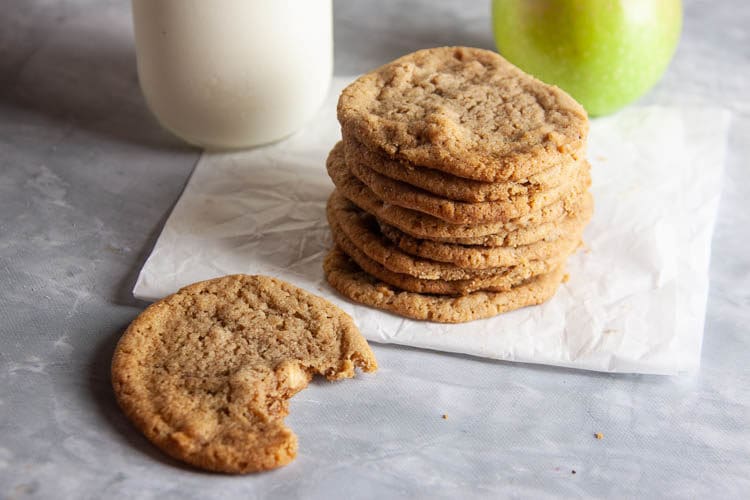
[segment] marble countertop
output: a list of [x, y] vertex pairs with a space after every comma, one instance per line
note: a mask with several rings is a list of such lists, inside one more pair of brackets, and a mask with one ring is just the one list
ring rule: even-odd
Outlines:
[[[93, 0], [0, 0], [0, 319], [0, 498], [278, 498], [514, 496], [553, 497], [744, 497], [750, 489], [750, 301], [750, 170], [746, 167], [750, 152], [750, 5], [742, 1], [686, 1], [683, 39], [664, 80], [640, 102], [649, 104], [721, 106], [733, 112], [724, 190], [715, 234], [702, 369], [687, 377], [619, 376], [499, 362], [392, 346], [374, 345], [381, 372], [339, 384], [314, 383], [294, 399], [288, 423], [300, 437], [301, 454], [293, 465], [269, 473], [236, 478], [192, 471], [163, 456], [132, 428], [116, 407], [109, 382], [109, 361], [120, 332], [147, 305], [132, 298], [131, 291], [136, 275], [200, 154], [161, 131], [146, 109], [138, 87], [128, 2]], [[456, 44], [493, 48], [487, 1], [335, 1], [336, 74], [355, 74], [421, 47]], [[342, 423], [339, 435], [321, 432], [315, 424], [323, 419]], [[409, 393], [431, 396], [432, 404], [414, 409]], [[466, 397], [465, 380], [472, 380], [472, 398]], [[368, 457], [356, 464], [346, 458], [355, 454]]]

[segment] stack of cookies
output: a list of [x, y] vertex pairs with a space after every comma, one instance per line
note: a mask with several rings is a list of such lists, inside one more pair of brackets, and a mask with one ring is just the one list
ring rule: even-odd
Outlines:
[[582, 233], [591, 216], [594, 202], [588, 192], [591, 171], [585, 157], [588, 120], [584, 109], [562, 90], [539, 82], [491, 51], [459, 47], [444, 47], [413, 52], [358, 79], [343, 91], [337, 108], [343, 140], [334, 147], [327, 160], [327, 170], [336, 187], [328, 202], [327, 213], [336, 246], [323, 263], [330, 284], [350, 299], [412, 318], [442, 322], [461, 322], [487, 317], [550, 299], [565, 276], [565, 261], [581, 244]]

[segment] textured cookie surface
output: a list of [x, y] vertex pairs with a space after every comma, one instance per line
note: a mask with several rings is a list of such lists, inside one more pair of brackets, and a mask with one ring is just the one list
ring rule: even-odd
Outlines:
[[369, 257], [356, 246], [335, 223], [331, 224], [334, 241], [341, 251], [348, 255], [361, 269], [379, 280], [403, 290], [424, 294], [445, 295], [464, 295], [477, 291], [506, 291], [535, 276], [549, 272], [558, 267], [564, 260], [567, 254], [545, 261], [540, 260], [525, 262], [521, 264], [497, 269], [494, 274], [477, 278], [453, 280], [429, 279], [420, 279], [408, 274], [394, 272]]
[[[345, 161], [343, 145], [339, 142], [329, 154], [326, 165], [328, 173], [340, 193], [365, 211], [415, 237], [440, 240], [462, 238], [478, 241], [486, 237], [495, 242], [501, 239], [508, 239], [510, 244], [526, 244], [546, 237], [553, 227], [547, 223], [559, 221], [569, 213], [578, 210], [584, 195], [580, 194], [577, 187], [569, 192], [560, 200], [513, 221], [476, 224], [451, 224], [427, 214], [386, 203], [376, 196], [374, 192], [349, 172]], [[453, 241], [458, 243], [479, 244], [462, 241]]]
[[448, 323], [460, 323], [493, 316], [516, 309], [542, 303], [554, 295], [565, 274], [562, 266], [554, 271], [530, 280], [506, 292], [486, 292], [480, 291], [457, 297], [423, 294], [404, 291], [387, 284], [364, 272], [344, 253], [336, 247], [325, 257], [324, 269], [328, 282], [343, 295], [356, 302], [414, 319]]
[[520, 228], [515, 230], [481, 236], [473, 236], [453, 237], [426, 235], [411, 231], [410, 228], [399, 228], [403, 233], [424, 240], [465, 246], [492, 247], [508, 247], [523, 246], [544, 240], [552, 240], [566, 236], [563, 230], [563, 222], [568, 216], [564, 216], [555, 221], [545, 222], [535, 226]]
[[469, 203], [448, 199], [383, 175], [359, 163], [348, 164], [350, 172], [371, 189], [379, 198], [388, 203], [426, 213], [452, 224], [479, 224], [487, 222], [506, 222], [520, 218], [542, 207], [547, 206], [559, 200], [573, 189], [583, 190], [582, 186], [589, 182], [589, 168], [587, 164], [571, 178], [564, 183], [550, 189], [518, 194], [506, 200]]
[[436, 261], [452, 263], [460, 267], [481, 269], [491, 267], [512, 265], [529, 260], [543, 260], [553, 258], [558, 255], [567, 254], [572, 245], [576, 245], [581, 241], [583, 229], [590, 219], [593, 211], [593, 203], [589, 197], [582, 210], [561, 221], [559, 231], [560, 237], [547, 240], [541, 240], [524, 246], [489, 247], [454, 244], [415, 238], [389, 225], [380, 223], [381, 233], [407, 253]]
[[339, 229], [355, 246], [371, 259], [377, 262], [387, 269], [395, 273], [407, 274], [416, 278], [448, 281], [485, 278], [506, 273], [504, 269], [499, 268], [473, 269], [462, 268], [450, 263], [434, 261], [406, 253], [381, 233], [377, 221], [369, 214], [361, 210], [334, 192], [329, 199], [327, 210], [329, 225]]
[[556, 187], [575, 176], [576, 172], [582, 168], [579, 161], [551, 167], [539, 173], [517, 181], [496, 182], [484, 182], [455, 176], [438, 170], [417, 166], [403, 160], [394, 159], [367, 148], [354, 139], [348, 138], [344, 135], [344, 148], [347, 165], [362, 165], [392, 179], [401, 181], [439, 196], [453, 200], [474, 203], [493, 201], [509, 201], [518, 196], [531, 196], [538, 191]]
[[377, 364], [372, 352], [349, 316], [329, 302], [285, 282], [264, 276], [233, 275], [193, 284], [152, 305], [133, 321], [119, 341], [112, 363], [112, 382], [118, 402], [125, 413], [152, 442], [173, 457], [203, 469], [231, 473], [243, 473], [274, 468], [288, 463], [296, 457], [297, 437], [282, 422], [288, 411], [288, 398], [305, 387], [315, 373], [332, 380], [354, 376], [355, 366], [367, 372], [376, 370]]
[[[593, 196], [588, 191], [578, 199], [564, 202], [552, 206], [556, 208], [563, 208], [564, 214], [556, 220], [547, 221], [534, 226], [520, 228], [515, 230], [481, 236], [450, 237], [429, 235], [422, 235], [421, 239], [425, 240], [464, 246], [485, 247], [512, 247], [529, 245], [544, 240], [551, 241], [566, 236], [570, 220], [580, 217], [580, 212], [589, 208], [593, 209]], [[420, 238], [419, 233], [415, 234], [407, 229], [399, 228], [400, 231], [413, 237]]]
[[414, 52], [385, 65], [359, 78], [343, 91], [338, 102], [337, 114], [343, 130], [371, 149], [382, 150], [385, 154], [463, 177], [492, 182], [521, 179], [555, 165], [565, 164], [582, 156], [589, 124], [584, 109], [562, 90], [545, 84], [526, 74], [492, 51], [461, 47], [441, 47]]

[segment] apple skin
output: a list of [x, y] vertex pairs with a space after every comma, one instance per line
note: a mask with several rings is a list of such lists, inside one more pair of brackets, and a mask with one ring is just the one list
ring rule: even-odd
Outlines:
[[676, 49], [682, 26], [682, 0], [492, 0], [493, 29], [498, 51], [509, 61], [545, 82], [559, 86], [580, 102], [591, 116], [605, 115], [614, 112], [645, 94], [663, 75]]

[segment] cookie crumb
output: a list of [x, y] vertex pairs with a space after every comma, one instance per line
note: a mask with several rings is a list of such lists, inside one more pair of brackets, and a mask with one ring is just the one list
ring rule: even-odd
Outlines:
[[602, 433], [597, 432], [597, 433], [594, 434], [594, 436], [597, 440], [601, 440], [604, 437]]
[[442, 414], [442, 419], [446, 420], [448, 419], [448, 415], [446, 414]]
[[569, 281], [570, 277], [571, 276], [567, 273], [563, 275], [562, 282], [563, 283], [567, 283]]

